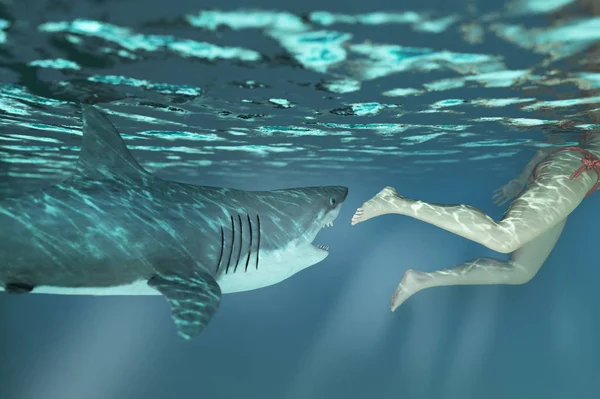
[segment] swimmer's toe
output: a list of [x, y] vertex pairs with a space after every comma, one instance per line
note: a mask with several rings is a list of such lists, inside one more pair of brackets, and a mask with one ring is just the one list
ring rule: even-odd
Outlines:
[[390, 200], [394, 198], [398, 199], [402, 198], [393, 187], [387, 186], [372, 198], [364, 203], [361, 207], [359, 207], [352, 218], [351, 224], [354, 225], [374, 217], [389, 213], [390, 204]]

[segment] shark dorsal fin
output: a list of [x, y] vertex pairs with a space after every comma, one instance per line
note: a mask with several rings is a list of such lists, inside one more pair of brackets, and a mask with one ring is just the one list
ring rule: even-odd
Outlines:
[[112, 179], [120, 177], [127, 178], [138, 178], [150, 174], [142, 168], [133, 157], [117, 130], [107, 117], [92, 105], [82, 104], [83, 139], [77, 166], [77, 174], [86, 178], [101, 180]]

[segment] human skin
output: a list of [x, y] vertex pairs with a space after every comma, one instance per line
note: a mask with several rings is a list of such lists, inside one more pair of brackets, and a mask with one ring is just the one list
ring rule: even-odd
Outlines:
[[[499, 221], [495, 221], [481, 210], [468, 205], [452, 205], [436, 204], [408, 198], [398, 194], [394, 188], [387, 186], [360, 207], [353, 216], [351, 223], [355, 225], [377, 216], [392, 214], [409, 216], [433, 225], [478, 243], [500, 253], [511, 253], [511, 258], [507, 261], [490, 258], [476, 258], [453, 268], [427, 272], [408, 269], [393, 295], [391, 307], [393, 311], [417, 292], [427, 288], [456, 285], [523, 284], [531, 280], [546, 260], [561, 234], [569, 214], [574, 211], [598, 181], [599, 176], [594, 169], [584, 169], [578, 177], [571, 177], [583, 164], [583, 154], [576, 151], [559, 151], [555, 148], [543, 148], [535, 154], [518, 177], [496, 191], [493, 198], [499, 206], [512, 200], [507, 211]], [[600, 157], [600, 132], [584, 134], [579, 146], [597, 157]]]

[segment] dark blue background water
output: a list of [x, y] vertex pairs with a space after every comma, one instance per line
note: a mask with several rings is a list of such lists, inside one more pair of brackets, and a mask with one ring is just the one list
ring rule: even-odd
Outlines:
[[[317, 399], [322, 398], [489, 398], [596, 398], [600, 393], [600, 328], [596, 223], [599, 197], [591, 196], [571, 215], [559, 243], [535, 279], [523, 286], [447, 287], [421, 291], [392, 314], [389, 310], [391, 295], [407, 268], [430, 271], [450, 267], [479, 256], [498, 256], [484, 247], [412, 219], [386, 215], [351, 228], [349, 220], [358, 206], [388, 184], [404, 195], [437, 203], [468, 203], [499, 219], [503, 211], [491, 204], [492, 191], [516, 176], [538, 146], [575, 142], [581, 131], [598, 128], [600, 18], [595, 1], [409, 1], [393, 6], [389, 1], [284, 3], [275, 1], [200, 3], [192, 1], [4, 1], [0, 2], [0, 26], [5, 35], [0, 44], [0, 188], [12, 194], [53, 184], [72, 173], [80, 141], [77, 103], [93, 95], [121, 131], [139, 162], [162, 178], [254, 190], [322, 184], [348, 185], [351, 191], [334, 228], [321, 232], [316, 242], [331, 246], [327, 260], [269, 288], [225, 296], [214, 321], [202, 336], [188, 343], [178, 340], [166, 302], [160, 297], [0, 296], [0, 399], [237, 398]], [[254, 27], [240, 28], [240, 19], [213, 30], [208, 22], [191, 24], [188, 17], [210, 9], [223, 18], [229, 11], [263, 10], [267, 16], [245, 13]], [[372, 12], [386, 12], [412, 21], [382, 23]], [[347, 23], [325, 24], [327, 16], [313, 11], [345, 14]], [[318, 46], [303, 59], [302, 43]], [[386, 92], [398, 88], [414, 90], [395, 97]], [[233, 59], [207, 59], [222, 54], [227, 46]], [[276, 10], [284, 22], [272, 22]], [[493, 99], [513, 99], [502, 105]]]

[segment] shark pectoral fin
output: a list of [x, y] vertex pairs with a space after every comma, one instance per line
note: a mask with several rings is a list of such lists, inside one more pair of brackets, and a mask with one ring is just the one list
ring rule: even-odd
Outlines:
[[148, 285], [158, 290], [167, 300], [170, 305], [173, 319], [180, 337], [188, 340], [200, 334], [209, 323], [219, 307], [221, 299], [221, 289], [211, 274], [203, 271], [196, 271], [191, 276], [169, 275], [156, 275], [148, 280]]

